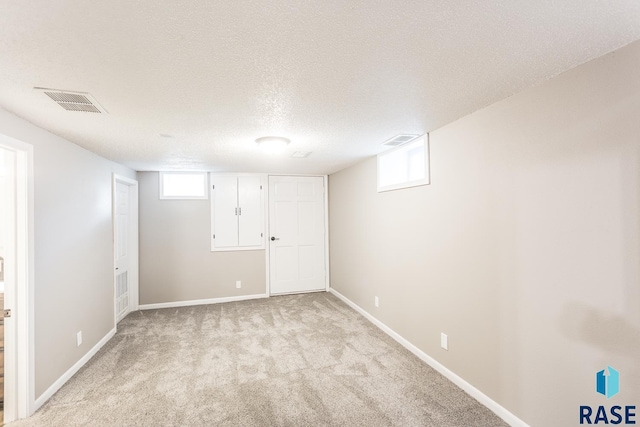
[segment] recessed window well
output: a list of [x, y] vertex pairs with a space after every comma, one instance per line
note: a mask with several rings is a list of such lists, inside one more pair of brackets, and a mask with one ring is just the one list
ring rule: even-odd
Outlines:
[[417, 138], [410, 142], [379, 154], [377, 158], [377, 164], [378, 192], [387, 191], [416, 186], [430, 184], [428, 133], [421, 137]]
[[208, 199], [208, 178], [206, 172], [160, 172], [159, 177], [160, 199]]

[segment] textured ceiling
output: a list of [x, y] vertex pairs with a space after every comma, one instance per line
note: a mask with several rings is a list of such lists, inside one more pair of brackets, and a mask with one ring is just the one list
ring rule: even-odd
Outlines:
[[[162, 1], [0, 0], [0, 106], [31, 122], [103, 156], [139, 170], [196, 170], [297, 173], [331, 173], [382, 150], [381, 142], [399, 133], [426, 133], [492, 103], [640, 38], [640, 4], [637, 0], [439, 1], [282, 1]], [[90, 92], [110, 114], [67, 112], [32, 87], [42, 87]], [[282, 156], [268, 156], [256, 149], [255, 138], [268, 135], [283, 135], [293, 141]], [[308, 158], [298, 159], [288, 157], [295, 151], [313, 151]]]

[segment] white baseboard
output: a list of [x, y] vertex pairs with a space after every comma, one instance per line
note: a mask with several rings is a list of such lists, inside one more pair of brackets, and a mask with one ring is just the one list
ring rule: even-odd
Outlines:
[[238, 296], [217, 298], [196, 300], [182, 301], [163, 303], [145, 304], [139, 305], [139, 310], [145, 310], [165, 308], [170, 308], [190, 306], [214, 304], [238, 301], [267, 298], [268, 294], [259, 294]]
[[489, 409], [511, 426], [518, 427], [529, 427], [525, 422], [520, 419], [469, 383], [424, 352], [389, 327], [331, 287], [329, 291], [363, 316], [407, 349], [444, 376], [467, 393]]
[[109, 332], [90, 350], [68, 370], [56, 381], [39, 397], [35, 401], [35, 407], [33, 412], [37, 411], [49, 399], [79, 370], [116, 334], [116, 328], [114, 328]]

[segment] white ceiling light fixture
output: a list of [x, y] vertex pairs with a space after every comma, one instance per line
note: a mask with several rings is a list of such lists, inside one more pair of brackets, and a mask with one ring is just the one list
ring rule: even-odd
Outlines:
[[279, 153], [284, 151], [290, 142], [287, 138], [275, 136], [267, 136], [265, 137], [260, 137], [255, 140], [259, 147], [267, 152], [271, 154]]

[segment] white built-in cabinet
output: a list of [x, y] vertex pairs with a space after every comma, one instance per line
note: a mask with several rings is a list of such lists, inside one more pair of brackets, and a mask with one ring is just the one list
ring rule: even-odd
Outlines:
[[211, 251], [251, 250], [264, 249], [265, 221], [264, 195], [265, 183], [262, 175], [243, 174], [239, 175], [223, 175], [211, 174], [211, 186], [212, 240]]

